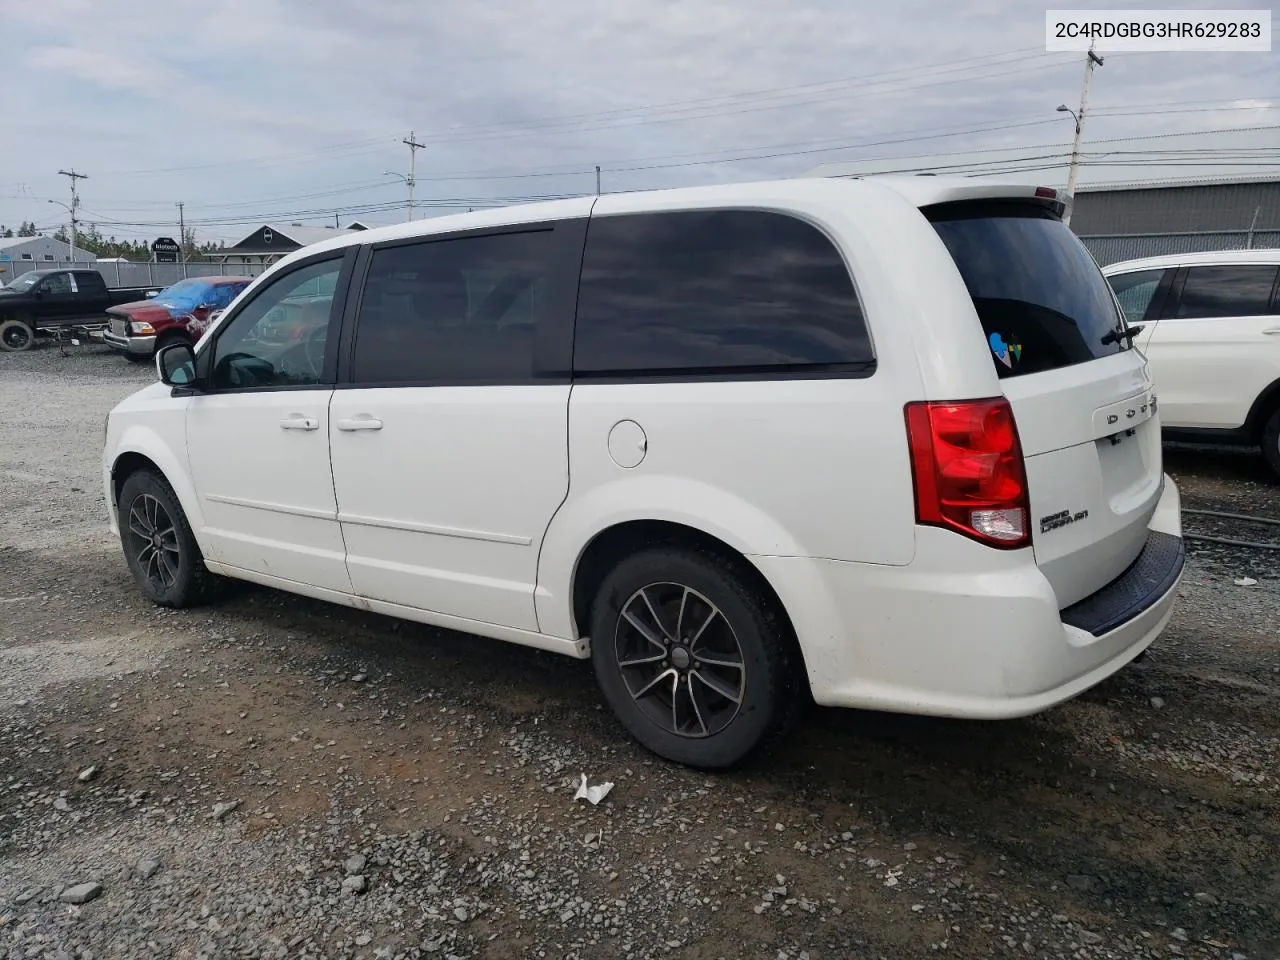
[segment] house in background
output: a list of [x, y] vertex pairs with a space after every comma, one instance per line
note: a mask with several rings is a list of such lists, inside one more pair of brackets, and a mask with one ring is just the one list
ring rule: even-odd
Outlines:
[[267, 265], [305, 246], [337, 236], [366, 229], [366, 225], [356, 220], [345, 228], [306, 226], [299, 224], [264, 224], [235, 244], [218, 251], [216, 255], [224, 264]]
[[[72, 262], [71, 248], [69, 244], [51, 237], [50, 236], [0, 238], [0, 283], [5, 283], [26, 271], [55, 264]], [[74, 262], [87, 263], [96, 261], [96, 257], [90, 252], [76, 247]]]

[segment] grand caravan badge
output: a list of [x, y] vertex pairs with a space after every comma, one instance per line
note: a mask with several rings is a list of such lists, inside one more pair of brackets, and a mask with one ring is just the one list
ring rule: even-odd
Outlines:
[[1039, 518], [1039, 522], [1041, 534], [1067, 526], [1087, 518], [1090, 512], [1086, 509], [1075, 512], [1065, 510]]

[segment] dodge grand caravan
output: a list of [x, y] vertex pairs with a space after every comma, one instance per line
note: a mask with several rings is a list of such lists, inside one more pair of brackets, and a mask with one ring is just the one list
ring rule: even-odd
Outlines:
[[[1158, 400], [1116, 300], [1093, 260], [1063, 224], [1053, 190], [968, 180], [812, 179], [592, 197], [428, 220], [340, 236], [292, 254], [255, 281], [195, 345], [167, 347], [156, 358], [161, 381], [123, 401], [107, 418], [103, 475], [111, 523], [142, 593], [160, 605], [187, 606], [208, 595], [219, 577], [239, 578], [330, 601], [590, 659], [604, 698], [639, 742], [665, 758], [709, 769], [731, 765], [782, 728], [807, 690], [818, 703], [968, 718], [1005, 718], [1041, 711], [1094, 685], [1142, 653], [1169, 620], [1184, 560], [1176, 485], [1162, 473]], [[264, 337], [282, 310], [306, 321], [299, 337]]]

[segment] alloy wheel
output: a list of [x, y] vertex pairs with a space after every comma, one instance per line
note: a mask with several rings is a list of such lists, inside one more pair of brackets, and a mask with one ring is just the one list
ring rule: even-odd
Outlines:
[[615, 638], [617, 664], [628, 693], [650, 720], [669, 732], [683, 737], [704, 738], [723, 731], [737, 716], [745, 694], [746, 670], [742, 649], [731, 625], [720, 609], [705, 596], [685, 585], [674, 583], [652, 583], [635, 592], [621, 607]]
[[153, 495], [143, 493], [134, 498], [128, 513], [128, 526], [131, 550], [138, 567], [158, 592], [166, 591], [176, 582], [181, 558], [176, 527], [162, 502]]

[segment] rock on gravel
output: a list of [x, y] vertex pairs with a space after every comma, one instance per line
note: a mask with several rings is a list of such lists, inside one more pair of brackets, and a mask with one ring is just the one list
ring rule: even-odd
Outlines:
[[362, 874], [367, 865], [367, 858], [362, 854], [356, 854], [347, 858], [344, 865], [345, 872], [349, 875], [354, 876]]
[[71, 904], [82, 905], [98, 898], [103, 893], [103, 887], [101, 883], [91, 881], [64, 888], [59, 895], [59, 899], [63, 902]]
[[242, 801], [238, 800], [226, 802], [221, 802], [215, 805], [210, 816], [217, 821], [223, 821], [231, 813], [240, 807]]
[[366, 879], [363, 875], [347, 876], [342, 882], [342, 888], [344, 892], [356, 894], [362, 894], [366, 892], [368, 888], [368, 884]]
[[135, 871], [144, 879], [149, 879], [159, 870], [161, 865], [159, 861], [155, 859], [142, 858], [138, 860], [135, 867]]

